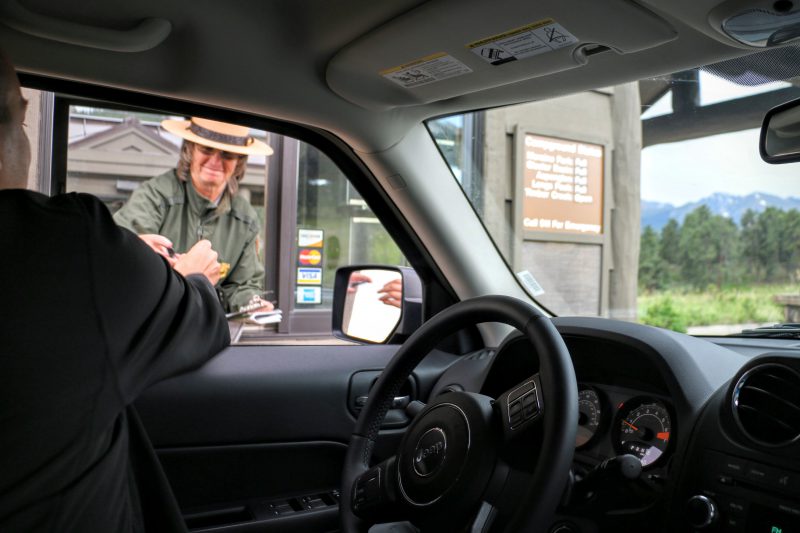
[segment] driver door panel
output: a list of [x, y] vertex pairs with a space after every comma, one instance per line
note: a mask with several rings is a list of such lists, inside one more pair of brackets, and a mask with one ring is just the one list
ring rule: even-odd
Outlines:
[[[144, 393], [136, 405], [180, 506], [193, 530], [224, 527], [226, 531], [324, 531], [338, 528], [337, 502], [343, 459], [356, 419], [352, 406], [354, 376], [375, 375], [387, 364], [399, 346], [385, 345], [348, 345], [338, 346], [231, 346], [197, 371], [162, 382]], [[452, 357], [440, 353], [414, 375], [413, 395], [428, 394]], [[387, 431], [378, 447], [392, 448], [403, 428]], [[397, 421], [400, 412], [390, 418]]]

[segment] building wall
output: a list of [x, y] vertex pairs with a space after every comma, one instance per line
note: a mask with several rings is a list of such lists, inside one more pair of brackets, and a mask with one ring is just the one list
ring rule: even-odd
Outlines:
[[29, 170], [27, 184], [27, 189], [36, 190], [38, 187], [39, 165], [39, 144], [41, 123], [41, 95], [40, 91], [24, 88], [22, 88], [22, 95], [28, 102], [25, 120], [26, 128], [26, 132], [31, 142], [31, 164]]
[[527, 270], [535, 274], [537, 281], [547, 290], [539, 299], [552, 311], [562, 315], [596, 316], [601, 314], [602, 258], [602, 246], [595, 244], [531, 241], [523, 245], [521, 262]]
[[[69, 136], [70, 142], [67, 165], [67, 192], [77, 191], [90, 193], [99, 197], [115, 208], [128, 198], [133, 191], [146, 180], [176, 167], [182, 139], [163, 130], [158, 122], [137, 122], [126, 130], [124, 122], [120, 119], [73, 114], [70, 118]], [[263, 155], [249, 158], [245, 175], [240, 185], [239, 194], [249, 200], [253, 193], [263, 196], [267, 169]], [[108, 137], [110, 131], [121, 128], [116, 136]], [[150, 131], [149, 135], [143, 135], [142, 130]]]

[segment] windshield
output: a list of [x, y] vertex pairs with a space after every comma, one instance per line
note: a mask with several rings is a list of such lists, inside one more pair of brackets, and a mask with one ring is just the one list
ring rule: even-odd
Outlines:
[[557, 315], [602, 316], [645, 323], [698, 335], [724, 335], [792, 319], [792, 301], [800, 303], [800, 166], [766, 164], [759, 158], [758, 139], [761, 121], [768, 108], [800, 96], [800, 89], [757, 71], [758, 55], [742, 59], [549, 100], [440, 118], [427, 122], [432, 137], [509, 265], [536, 300]]

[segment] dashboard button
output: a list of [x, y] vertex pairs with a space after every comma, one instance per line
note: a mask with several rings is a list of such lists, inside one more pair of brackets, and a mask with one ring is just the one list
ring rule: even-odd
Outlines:
[[791, 514], [795, 516], [800, 516], [800, 508], [789, 506], [791, 505], [779, 504], [778, 506], [779, 510], [789, 514]]
[[780, 471], [774, 480], [774, 485], [779, 491], [791, 493], [796, 496], [800, 495], [800, 474], [793, 472]]
[[537, 397], [536, 399], [536, 394], [533, 392], [531, 392], [522, 397], [523, 408], [524, 407], [528, 407], [535, 404]]
[[538, 408], [537, 397], [535, 391], [533, 391], [523, 396], [521, 400], [523, 408], [523, 415], [526, 420], [533, 418], [538, 412]]
[[732, 477], [727, 475], [720, 475], [715, 479], [718, 483], [723, 485], [730, 486], [734, 485], [734, 481]]
[[719, 452], [708, 450], [705, 457], [709, 468], [705, 471], [713, 473], [713, 479], [717, 479], [719, 475], [725, 475], [740, 479], [744, 477], [749, 464], [745, 459], [727, 455]]
[[734, 476], [735, 477], [742, 477], [746, 474], [749, 464], [746, 460], [730, 456], [723, 456], [720, 465], [723, 472]]
[[513, 402], [520, 398], [528, 392], [533, 390], [535, 388], [533, 382], [531, 381], [524, 384], [513, 391], [509, 395], [508, 399], [509, 403]]
[[750, 463], [745, 472], [745, 477], [749, 480], [762, 484], [772, 484], [771, 481], [777, 478], [773, 469], [756, 463]]
[[718, 517], [717, 507], [713, 500], [703, 495], [694, 495], [687, 501], [685, 510], [688, 523], [693, 527], [697, 529], [704, 529], [713, 525]]
[[722, 522], [723, 527], [722, 530], [726, 532], [734, 533], [745, 532], [745, 526], [744, 528], [745, 518], [741, 517], [727, 516]]
[[746, 502], [741, 500], [733, 499], [727, 499], [722, 506], [723, 515], [725, 516], [742, 518], [746, 516]]
[[797, 474], [772, 467], [755, 463], [750, 463], [746, 475], [747, 479], [757, 484], [775, 489], [782, 493], [795, 492], [798, 487], [798, 478]]

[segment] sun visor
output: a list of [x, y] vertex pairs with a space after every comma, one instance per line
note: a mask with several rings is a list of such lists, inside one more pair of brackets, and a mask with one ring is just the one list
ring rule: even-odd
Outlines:
[[429, 103], [578, 67], [590, 60], [591, 54], [603, 51], [626, 54], [654, 47], [674, 39], [677, 35], [674, 29], [661, 18], [631, 2], [620, 0], [554, 0], [489, 2], [468, 0], [431, 0], [396, 18], [354, 41], [335, 55], [328, 65], [326, 76], [331, 89], [347, 100], [365, 108], [379, 110]]

